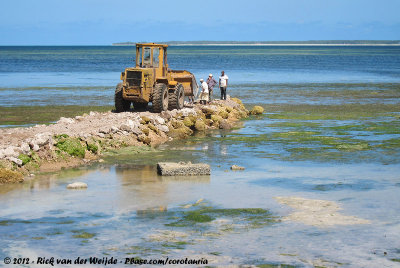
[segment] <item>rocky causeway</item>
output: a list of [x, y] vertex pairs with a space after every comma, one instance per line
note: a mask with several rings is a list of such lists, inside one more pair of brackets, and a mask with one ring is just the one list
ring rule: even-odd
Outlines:
[[229, 98], [225, 101], [216, 100], [207, 105], [196, 104], [179, 110], [165, 111], [158, 113], [153, 113], [149, 111], [116, 113], [111, 111], [103, 113], [94, 112], [69, 118], [61, 117], [56, 123], [47, 125], [38, 125], [30, 127], [8, 128], [0, 129], [0, 183], [20, 182], [38, 172], [56, 171], [65, 168], [86, 164], [93, 161], [97, 161], [101, 156], [102, 152], [123, 147], [145, 145], [154, 146], [178, 138], [185, 138], [197, 131], [206, 131], [210, 129], [230, 129], [239, 119], [244, 118], [251, 114], [258, 114], [263, 112], [262, 107], [255, 106], [252, 111], [248, 111], [238, 98]]

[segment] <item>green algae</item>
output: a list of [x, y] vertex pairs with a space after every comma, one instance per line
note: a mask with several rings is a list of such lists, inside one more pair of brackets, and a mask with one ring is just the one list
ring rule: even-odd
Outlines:
[[56, 231], [48, 232], [46, 235], [52, 236], [59, 235], [65, 234], [64, 233], [58, 230], [54, 230]]
[[273, 119], [307, 120], [348, 120], [364, 118], [376, 118], [382, 116], [388, 116], [393, 117], [395, 114], [400, 112], [400, 106], [395, 104], [364, 104], [350, 103], [352, 104], [332, 105], [322, 105], [300, 104], [290, 104], [272, 105], [267, 107], [266, 110], [268, 118]]
[[22, 165], [26, 165], [28, 163], [32, 160], [31, 157], [25, 154], [20, 154], [18, 157], [18, 159], [22, 160]]
[[393, 139], [384, 140], [381, 144], [377, 145], [376, 146], [376, 147], [386, 149], [396, 149], [400, 148], [400, 138], [391, 138]]
[[[216, 219], [219, 218], [235, 219], [237, 221], [241, 221], [246, 226], [255, 228], [270, 224], [277, 222], [277, 218], [274, 216], [267, 210], [259, 208], [217, 208], [205, 206], [194, 207], [193, 210], [177, 213], [173, 219], [177, 219], [179, 220], [169, 223], [165, 224], [166, 226], [177, 227], [188, 227], [193, 226], [197, 224], [206, 224], [210, 223]], [[227, 231], [232, 229], [232, 225], [224, 225], [223, 228]]]
[[72, 156], [81, 157], [79, 158], [84, 158], [85, 154], [85, 147], [83, 146], [78, 138], [72, 138], [67, 136], [66, 134], [62, 134], [62, 135], [55, 136], [56, 142], [55, 146], [62, 151]]
[[89, 239], [95, 237], [96, 235], [95, 233], [91, 233], [84, 231], [78, 230], [74, 231], [74, 230], [70, 232], [77, 233], [71, 237], [75, 238], [84, 239]]
[[184, 241], [178, 241], [174, 242], [162, 243], [161, 246], [165, 248], [180, 249], [184, 249], [187, 244], [189, 244], [188, 242]]
[[[272, 130], [266, 133], [262, 129], [260, 134], [251, 134], [229, 133], [219, 139], [227, 145], [241, 144], [247, 147], [257, 149], [263, 146], [269, 149], [258, 150], [259, 157], [270, 158], [293, 161], [311, 160], [316, 161], [367, 161], [396, 162], [396, 158], [400, 144], [398, 134], [400, 134], [400, 121], [398, 117], [400, 109], [399, 105], [385, 104], [368, 104], [351, 103], [341, 105], [281, 104], [271, 105], [266, 108], [265, 117], [272, 119], [264, 126]], [[380, 139], [374, 135], [385, 135]], [[350, 153], [357, 153], [356, 157]]]
[[296, 128], [313, 127], [317, 127], [321, 126], [321, 123], [313, 122], [309, 122], [305, 121], [297, 122], [289, 121], [286, 121], [282, 122], [277, 122], [270, 124], [268, 124], [269, 127], [286, 128]]
[[[325, 149], [334, 149], [346, 151], [366, 150], [370, 149], [369, 143], [356, 139], [345, 137], [338, 137], [321, 135], [321, 132], [315, 131], [290, 131], [286, 132], [276, 132], [268, 134], [254, 135], [236, 135], [234, 134], [228, 137], [229, 141], [246, 143], [250, 145], [256, 143], [278, 143], [286, 145], [294, 144], [299, 145], [309, 145], [309, 144], [321, 146]], [[289, 151], [302, 152], [311, 152], [316, 148], [311, 148], [307, 146], [300, 146], [296, 148], [288, 148]]]
[[44, 237], [41, 236], [37, 237], [32, 237], [33, 240], [43, 240], [46, 238]]
[[34, 222], [27, 220], [2, 220], [4, 221], [0, 221], [0, 226], [9, 226], [15, 224], [31, 224]]
[[37, 106], [27, 106], [5, 107], [0, 107], [0, 114], [2, 115], [0, 119], [0, 125], [17, 126], [25, 125], [30, 124], [48, 124], [57, 120], [61, 117], [73, 117], [78, 115], [82, 115], [91, 111], [104, 112], [112, 110], [114, 108], [111, 106], [80, 106], [76, 105], [62, 106], [54, 106], [50, 105], [43, 109], [38, 109]]
[[0, 226], [8, 226], [12, 225], [12, 222], [8, 220], [3, 220], [1, 221], [0, 222]]
[[388, 120], [390, 121], [372, 122], [365, 122], [362, 124], [349, 124], [327, 127], [326, 128], [327, 130], [342, 131], [351, 131], [366, 132], [370, 132], [376, 135], [383, 134], [400, 134], [400, 121], [398, 120]]
[[[136, 245], [132, 246], [129, 246], [129, 247], [125, 249], [127, 255], [135, 255], [146, 256], [150, 254], [153, 254], [164, 255], [169, 253], [169, 251], [164, 249], [158, 249], [153, 246], [141, 246]], [[135, 257], [135, 259], [139, 260], [142, 258], [138, 257]], [[111, 250], [115, 250], [117, 249], [113, 249]]]
[[111, 149], [104, 152], [104, 156], [109, 156], [113, 157], [118, 156], [128, 156], [141, 155], [149, 153], [156, 153], [160, 152], [159, 150], [155, 149], [150, 146], [146, 145], [142, 146], [128, 146], [123, 148], [115, 149]]
[[359, 142], [357, 143], [345, 144], [341, 144], [335, 145], [338, 150], [349, 151], [357, 151], [364, 150], [368, 150], [372, 147], [366, 142]]
[[192, 212], [188, 212], [184, 217], [183, 220], [187, 222], [198, 223], [212, 222], [215, 218], [202, 212], [203, 211], [190, 211]]
[[99, 148], [97, 144], [93, 143], [87, 143], [87, 150], [93, 152], [91, 153], [97, 154]]

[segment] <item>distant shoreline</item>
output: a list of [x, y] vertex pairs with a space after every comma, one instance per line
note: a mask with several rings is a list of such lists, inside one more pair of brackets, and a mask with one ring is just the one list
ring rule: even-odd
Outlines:
[[[400, 46], [400, 40], [390, 40], [385, 41], [379, 40], [343, 40], [337, 41], [278, 41], [274, 42], [274, 41], [247, 42], [225, 41], [183, 41], [159, 42], [162, 44], [167, 44], [171, 46]], [[117, 43], [113, 43], [112, 46], [134, 46], [137, 44], [134, 42], [121, 42]]]
[[[400, 44], [169, 44], [169, 46], [400, 46]], [[133, 45], [112, 45], [115, 46], [135, 46]]]

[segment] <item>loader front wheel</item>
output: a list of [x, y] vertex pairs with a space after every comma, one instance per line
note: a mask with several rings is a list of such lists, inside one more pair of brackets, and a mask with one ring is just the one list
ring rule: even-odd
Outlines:
[[166, 111], [168, 108], [168, 89], [165, 83], [157, 83], [154, 88], [153, 99], [152, 103], [153, 107], [153, 112], [154, 112], [158, 113], [162, 111]]
[[117, 113], [122, 112], [128, 111], [130, 108], [131, 102], [124, 99], [123, 98], [123, 90], [122, 83], [119, 83], [116, 88], [115, 93], [115, 105], [116, 111]]
[[169, 102], [168, 106], [169, 110], [178, 109], [182, 109], [184, 106], [184, 97], [185, 97], [184, 93], [184, 89], [182, 84], [177, 84], [175, 88], [174, 92], [169, 93]]

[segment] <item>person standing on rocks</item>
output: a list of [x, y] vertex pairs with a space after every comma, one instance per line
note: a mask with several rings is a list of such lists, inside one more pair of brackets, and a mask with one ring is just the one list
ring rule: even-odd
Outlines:
[[201, 87], [202, 91], [200, 95], [200, 103], [202, 104], [206, 104], [208, 102], [209, 92], [207, 83], [202, 79], [200, 79]]
[[219, 78], [219, 85], [221, 93], [221, 100], [226, 100], [226, 92], [228, 84], [228, 76], [226, 75], [225, 74], [223, 70], [221, 73], [221, 76]]
[[217, 84], [216, 80], [214, 79], [212, 74], [210, 73], [208, 78], [206, 82], [208, 86], [209, 94], [209, 102], [211, 102], [212, 101], [213, 91], [214, 86]]

